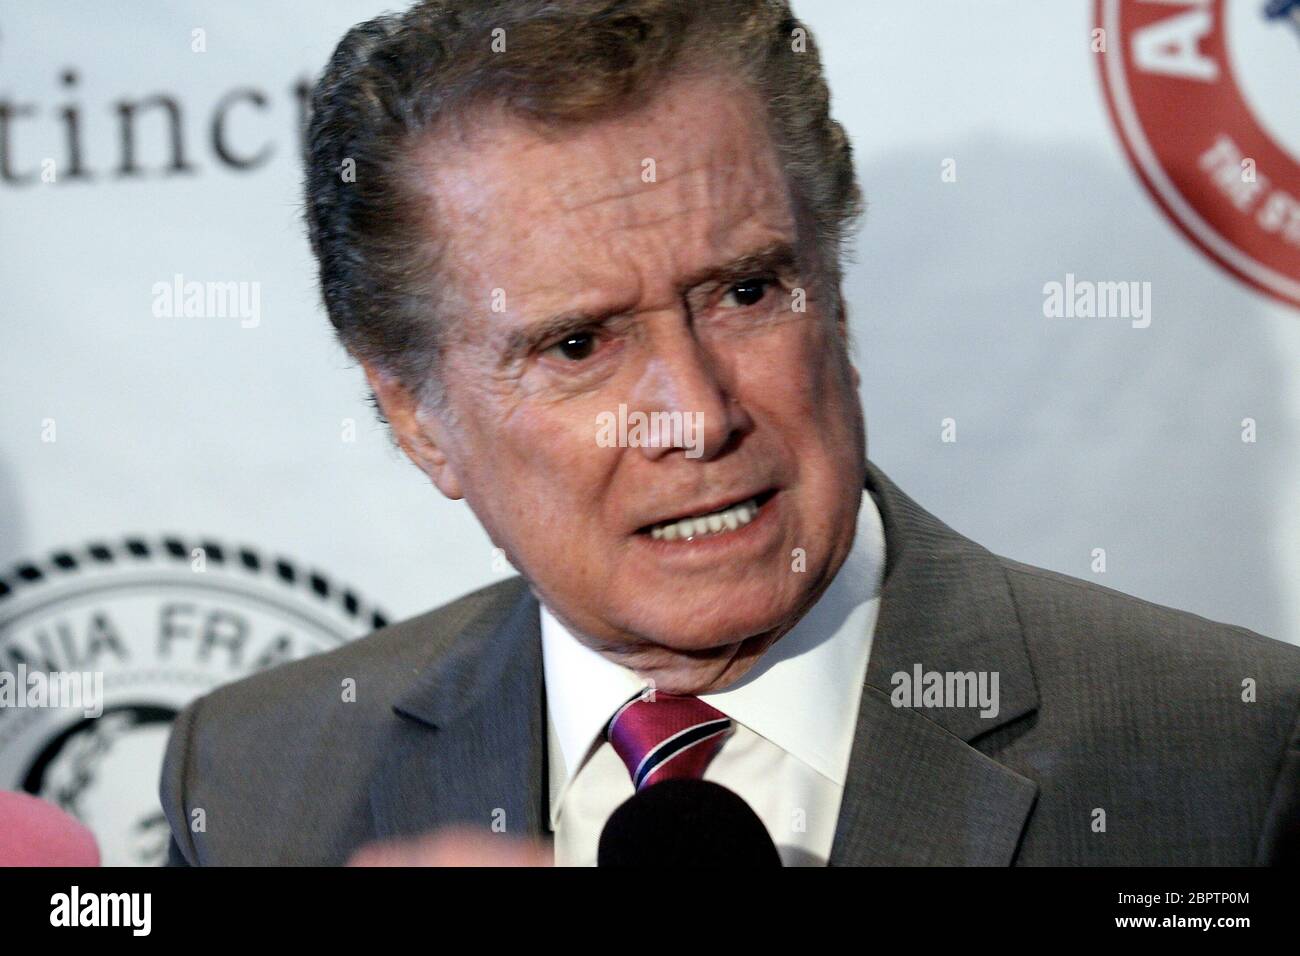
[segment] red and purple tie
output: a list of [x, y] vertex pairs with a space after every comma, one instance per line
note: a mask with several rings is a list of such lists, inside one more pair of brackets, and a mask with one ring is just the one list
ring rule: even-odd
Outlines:
[[657, 693], [652, 696], [640, 695], [625, 704], [613, 715], [606, 728], [606, 736], [627, 767], [637, 790], [668, 779], [700, 779], [709, 763], [718, 751], [731, 727], [731, 720], [716, 709], [696, 697]]

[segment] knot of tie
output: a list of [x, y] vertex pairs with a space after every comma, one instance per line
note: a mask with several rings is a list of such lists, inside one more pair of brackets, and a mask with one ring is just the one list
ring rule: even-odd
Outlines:
[[715, 708], [696, 697], [658, 693], [651, 696], [639, 695], [626, 703], [611, 718], [606, 728], [606, 737], [627, 767], [636, 790], [669, 779], [700, 779], [731, 728], [731, 720]]

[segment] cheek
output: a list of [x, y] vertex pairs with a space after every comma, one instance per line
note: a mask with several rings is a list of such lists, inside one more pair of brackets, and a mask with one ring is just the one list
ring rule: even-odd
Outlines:
[[604, 500], [604, 489], [617, 463], [619, 448], [601, 448], [596, 441], [596, 413], [571, 405], [519, 404], [506, 409], [483, 400], [463, 422], [464, 430], [474, 438], [465, 455], [464, 466], [469, 475], [466, 497], [478, 517], [499, 535], [511, 538], [515, 548], [532, 549], [555, 538], [554, 530]]
[[835, 436], [835, 441], [842, 441], [845, 428], [852, 428], [855, 416], [856, 389], [840, 341], [811, 327], [790, 325], [764, 341], [758, 349], [741, 358], [737, 365], [742, 377], [742, 389], [748, 401], [769, 413], [770, 419], [780, 422], [789, 444], [804, 446]]

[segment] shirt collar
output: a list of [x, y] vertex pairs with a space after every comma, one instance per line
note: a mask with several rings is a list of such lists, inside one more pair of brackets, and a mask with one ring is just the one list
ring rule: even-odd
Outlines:
[[[854, 543], [841, 569], [813, 608], [762, 656], [752, 670], [735, 686], [700, 698], [842, 787], [844, 783], [877, 612], [885, 559], [884, 531], [879, 511], [869, 492], [863, 492]], [[567, 786], [600, 741], [604, 726], [617, 707], [648, 686], [634, 671], [610, 660], [582, 643], [542, 604], [541, 631], [547, 706], [551, 729], [561, 760], [551, 760], [551, 818], [554, 826]]]

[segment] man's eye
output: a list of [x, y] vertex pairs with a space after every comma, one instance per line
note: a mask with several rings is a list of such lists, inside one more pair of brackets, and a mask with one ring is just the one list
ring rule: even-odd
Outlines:
[[574, 362], [581, 361], [589, 357], [594, 351], [597, 344], [596, 337], [592, 332], [583, 331], [569, 334], [557, 341], [545, 350], [545, 354], [551, 354]]
[[733, 284], [729, 287], [722, 300], [723, 306], [727, 308], [742, 308], [754, 305], [761, 301], [766, 295], [773, 282], [766, 278], [751, 278]]

